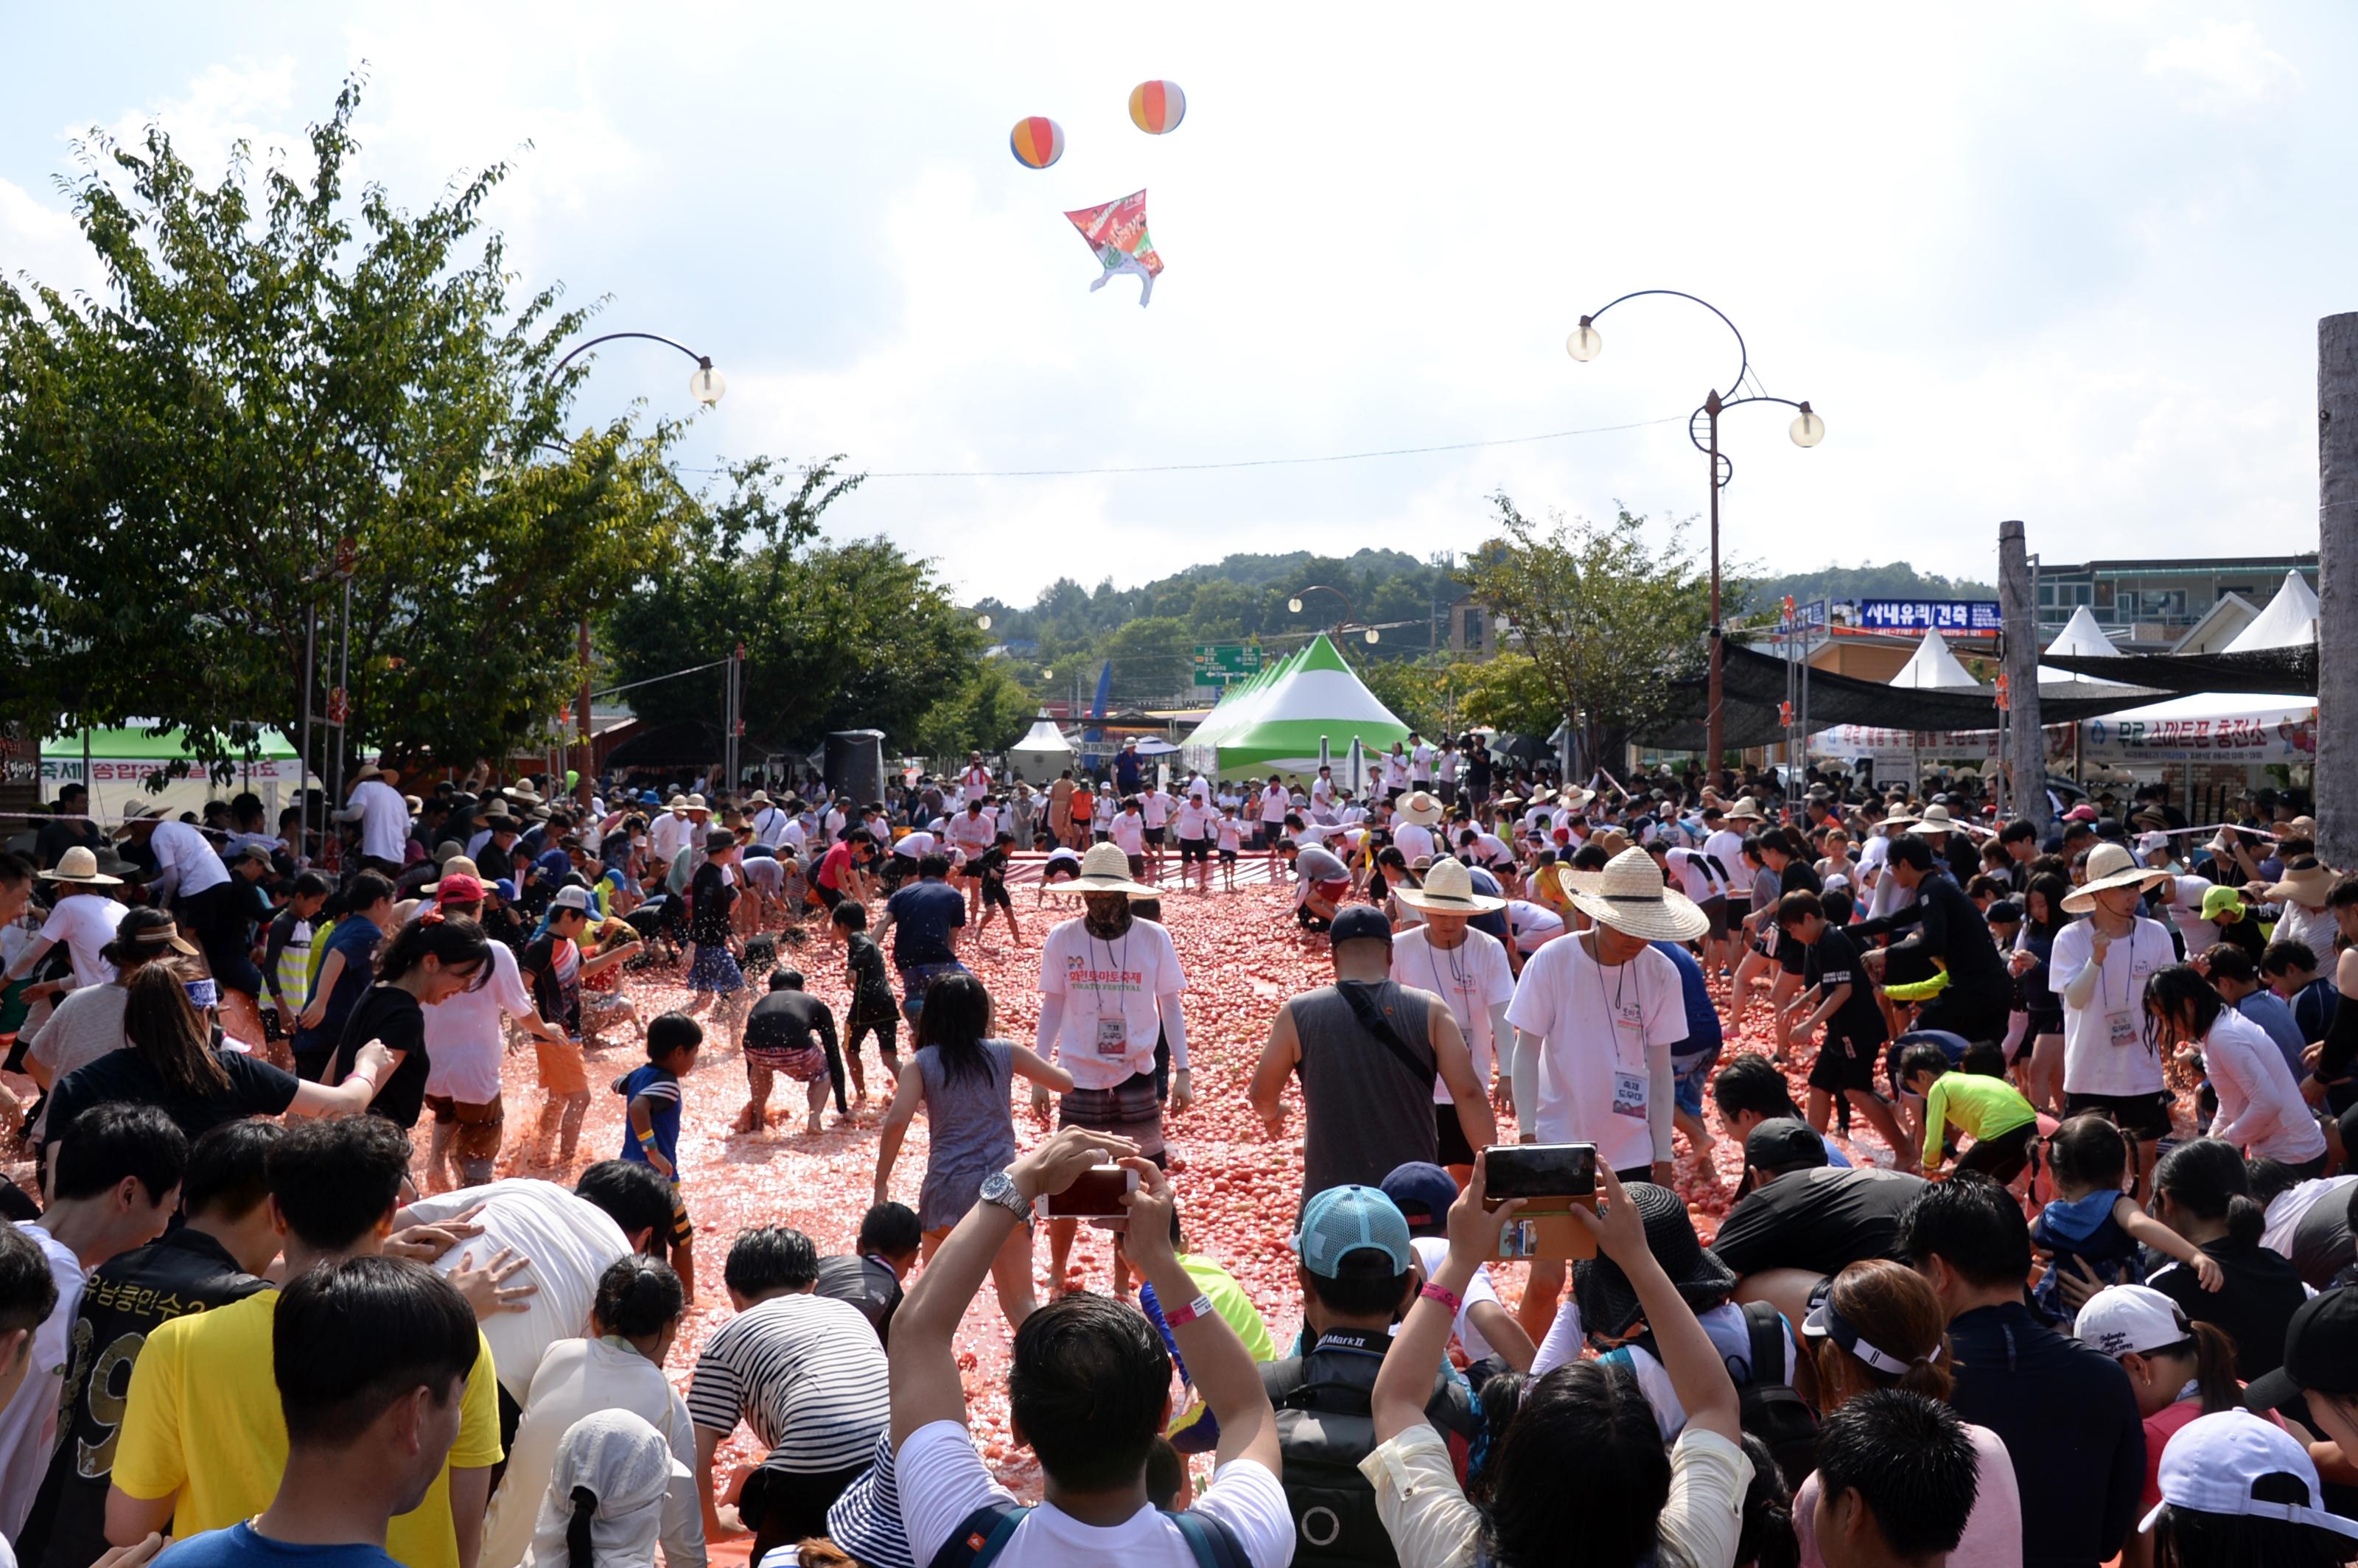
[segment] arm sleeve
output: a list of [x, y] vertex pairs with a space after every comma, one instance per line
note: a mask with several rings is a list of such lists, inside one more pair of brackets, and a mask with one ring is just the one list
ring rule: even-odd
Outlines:
[[1654, 1159], [1660, 1162], [1669, 1162], [1676, 1158], [1672, 1141], [1674, 1091], [1671, 1044], [1664, 1043], [1654, 1043], [1648, 1045], [1649, 1084], [1647, 1104], [1647, 1116]]
[[1535, 1132], [1540, 1070], [1539, 1055], [1544, 1045], [1545, 1036], [1536, 1035], [1519, 1028], [1515, 1033], [1510, 1068], [1510, 1078], [1519, 1129], [1528, 1128]]
[[1171, 1065], [1174, 1071], [1188, 1071], [1189, 1066], [1182, 999], [1180, 992], [1164, 992], [1157, 997], [1158, 1011], [1169, 1048]]
[[1944, 1076], [1935, 1082], [1925, 1101], [1922, 1163], [1929, 1169], [1937, 1165], [1941, 1159], [1947, 1113], [1948, 1089]]
[[261, 966], [261, 970], [269, 998], [283, 1001], [278, 969], [279, 961], [292, 926], [275, 919], [269, 923]]
[[1060, 1033], [1065, 998], [1061, 991], [1045, 993], [1042, 999], [1035, 1046], [1036, 1054], [1052, 1063], [1055, 1060], [1055, 1050]]

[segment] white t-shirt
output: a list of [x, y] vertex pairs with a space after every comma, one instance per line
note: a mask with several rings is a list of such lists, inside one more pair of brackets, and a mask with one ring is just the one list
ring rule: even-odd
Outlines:
[[1420, 784], [1430, 783], [1432, 776], [1432, 768], [1436, 754], [1434, 749], [1428, 744], [1421, 742], [1410, 754], [1411, 775], [1413, 782]]
[[[909, 1434], [897, 1452], [894, 1471], [905, 1538], [915, 1562], [929, 1562], [978, 1509], [993, 1502], [1014, 1502], [1014, 1495], [993, 1480], [962, 1423], [936, 1421]], [[1153, 1509], [1144, 1508], [1116, 1527], [1090, 1527], [1044, 1502], [1023, 1519], [995, 1562], [1008, 1568], [1194, 1568], [1195, 1558], [1176, 1528]], [[1232, 1532], [1252, 1568], [1287, 1568], [1295, 1552], [1295, 1526], [1281, 1483], [1268, 1469], [1251, 1460], [1236, 1460], [1217, 1468], [1210, 1485], [1195, 1496], [1190, 1510], [1217, 1519]]]
[[990, 792], [990, 775], [986, 768], [977, 765], [965, 770], [961, 782], [961, 802], [986, 798]]
[[1140, 797], [1143, 824], [1149, 829], [1162, 828], [1167, 825], [1172, 804], [1171, 797], [1158, 788], [1146, 791]]
[[2220, 1106], [2209, 1135], [2230, 1142], [2252, 1156], [2275, 1159], [2297, 1165], [2322, 1156], [2328, 1147], [2322, 1130], [2300, 1093], [2299, 1084], [2280, 1049], [2261, 1027], [2230, 1008], [2222, 1010], [2202, 1044], [2207, 1074]]
[[1335, 796], [1335, 787], [1331, 775], [1323, 775], [1312, 780], [1309, 788], [1309, 798], [1314, 806], [1330, 806]]
[[2204, 897], [2216, 884], [2209, 879], [2190, 874], [2178, 874], [2174, 878], [2168, 907], [2190, 956], [2201, 953], [2222, 939], [2218, 927], [2203, 919], [2201, 911]]
[[783, 840], [786, 828], [792, 824], [792, 818], [781, 808], [773, 804], [760, 808], [753, 816], [751, 823], [753, 842], [758, 845], [775, 849]]
[[1699, 903], [1715, 896], [1725, 897], [1728, 885], [1704, 857], [1705, 852], [1672, 847], [1665, 851], [1665, 860], [1679, 879], [1681, 890], [1689, 899]]
[[[1476, 1304], [1499, 1302], [1486, 1265], [1478, 1267], [1466, 1289], [1452, 1331], [1470, 1360], [1481, 1360], [1493, 1353], [1492, 1347], [1473, 1325], [1469, 1314]], [[1448, 1255], [1448, 1243], [1443, 1237], [1412, 1238], [1412, 1247], [1428, 1281], [1437, 1277]], [[1393, 1325], [1392, 1333], [1396, 1336], [1399, 1325]]]
[[1404, 753], [1393, 752], [1382, 758], [1384, 784], [1387, 790], [1396, 792], [1406, 790], [1410, 781], [1408, 761]]
[[1049, 933], [1043, 949], [1040, 989], [1044, 995], [1063, 997], [1063, 1014], [1053, 1058], [1073, 1075], [1079, 1088], [1106, 1089], [1151, 1068], [1161, 1024], [1158, 998], [1184, 991], [1186, 979], [1169, 933], [1158, 923], [1134, 919], [1128, 933], [1109, 942], [1087, 934], [1083, 918], [1060, 923]]
[[509, 1178], [416, 1201], [406, 1207], [406, 1223], [437, 1223], [481, 1205], [473, 1222], [483, 1227], [482, 1236], [453, 1249], [427, 1266], [447, 1276], [470, 1260], [480, 1266], [505, 1246], [532, 1261], [514, 1283], [535, 1283], [539, 1291], [524, 1301], [525, 1311], [491, 1314], [480, 1325], [492, 1347], [501, 1386], [522, 1404], [544, 1355], [554, 1343], [588, 1335], [599, 1280], [608, 1267], [633, 1253], [627, 1236], [605, 1211], [554, 1183], [526, 1178]]
[[426, 1093], [479, 1106], [500, 1099], [503, 1044], [500, 1023], [502, 1012], [521, 1020], [535, 1016], [535, 1002], [521, 979], [514, 951], [503, 942], [491, 943], [492, 973], [481, 988], [459, 991], [423, 1010], [423, 1042], [429, 1061]]
[[1281, 784], [1264, 787], [1260, 795], [1260, 819], [1266, 823], [1282, 823], [1291, 807], [1290, 796]]
[[675, 861], [680, 850], [687, 846], [693, 825], [686, 815], [664, 811], [651, 819], [648, 831], [651, 850], [657, 860], [667, 866]]
[[[1464, 1034], [1479, 1081], [1487, 1086], [1491, 1080], [1496, 1053], [1492, 1010], [1511, 1000], [1516, 987], [1504, 945], [1484, 931], [1467, 928], [1463, 944], [1452, 950], [1440, 950], [1432, 946], [1430, 928], [1421, 924], [1394, 936], [1390, 978], [1396, 983], [1437, 994], [1445, 1001]], [[1436, 1076], [1433, 1098], [1436, 1104], [1455, 1103], [1451, 1094]]]
[[998, 828], [995, 814], [987, 807], [980, 812], [971, 813], [962, 810], [948, 820], [947, 835], [952, 844], [971, 857], [988, 850], [995, 840]]
[[892, 845], [892, 852], [914, 862], [936, 850], [937, 841], [933, 834], [921, 829], [905, 835]]
[[1703, 844], [1704, 853], [1716, 859], [1733, 881], [1730, 891], [1737, 887], [1749, 887], [1742, 874], [1743, 860], [1743, 835], [1724, 827], [1709, 834]]
[[34, 1331], [25, 1380], [0, 1412], [0, 1534], [12, 1541], [21, 1532], [45, 1477], [58, 1433], [61, 1390], [72, 1355], [72, 1336], [84, 1284], [84, 1271], [78, 1256], [34, 1221], [21, 1221], [17, 1227], [39, 1246], [49, 1263], [57, 1292], [56, 1306]]
[[1651, 1163], [1656, 1151], [1650, 1125], [1654, 1078], [1667, 1079], [1671, 1050], [1686, 1038], [1688, 1029], [1680, 973], [1669, 957], [1649, 946], [1627, 963], [1608, 969], [1592, 958], [1577, 936], [1547, 944], [1525, 964], [1508, 1012], [1517, 1030], [1546, 1037], [1539, 1065], [1538, 1102], [1530, 1122], [1542, 1142], [1594, 1142], [1600, 1162], [1618, 1171]]
[[230, 880], [227, 868], [211, 844], [197, 827], [174, 820], [166, 820], [154, 828], [149, 846], [162, 871], [178, 870], [177, 897], [185, 899]]
[[1393, 841], [1412, 866], [1420, 858], [1431, 859], [1435, 853], [1434, 838], [1431, 827], [1422, 825], [1403, 822], [1396, 825], [1393, 830]]
[[1129, 855], [1143, 855], [1145, 821], [1139, 814], [1126, 810], [1113, 819], [1109, 831], [1110, 840]]
[[1174, 817], [1174, 825], [1178, 839], [1189, 842], [1199, 841], [1210, 836], [1218, 818], [1217, 813], [1199, 799], [1192, 796], [1179, 806]]
[[1437, 777], [1443, 784], [1455, 784], [1459, 777], [1461, 767], [1461, 756], [1454, 747], [1444, 749], [1437, 762]]
[[1232, 816], [1223, 815], [1218, 820], [1217, 827], [1217, 848], [1225, 851], [1234, 852], [1239, 850], [1242, 840], [1242, 826], [1238, 819]]
[[1510, 933], [1520, 951], [1529, 956], [1563, 935], [1566, 929], [1563, 917], [1540, 904], [1523, 900], [1509, 900], [1504, 911]]
[[[2094, 995], [2083, 1010], [2063, 1004], [2066, 1093], [2115, 1096], [2148, 1095], [2161, 1091], [2165, 1085], [2158, 1048], [2148, 1043], [2143, 1000], [2148, 976], [2177, 962], [2169, 934], [2157, 922], [2139, 916], [2127, 935], [2110, 941]], [[2053, 941], [2049, 964], [2050, 984], [2060, 997], [2092, 960], [2094, 930], [2088, 918], [2079, 918], [2063, 926]]]
[[67, 946], [77, 987], [106, 985], [116, 978], [116, 968], [100, 957], [101, 949], [113, 940], [128, 906], [103, 894], [75, 893], [58, 901], [38, 933], [43, 939]]
[[2342, 1194], [2346, 1203], [2348, 1187], [2358, 1181], [2358, 1175], [2347, 1174], [2302, 1182], [2280, 1195], [2267, 1206], [2262, 1244], [2290, 1259], [2292, 1253], [2295, 1231], [2311, 1207], [2332, 1194]]
[[409, 816], [406, 800], [401, 794], [378, 777], [358, 783], [348, 798], [348, 806], [361, 811], [361, 850], [364, 856], [383, 860], [398, 866], [404, 862], [409, 831]]

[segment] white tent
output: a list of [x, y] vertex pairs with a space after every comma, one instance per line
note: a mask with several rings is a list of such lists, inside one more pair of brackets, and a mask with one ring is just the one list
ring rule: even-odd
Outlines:
[[[2086, 756], [2127, 762], [2313, 762], [2316, 697], [2299, 694], [2192, 693], [2088, 721]], [[2263, 612], [2227, 645], [2226, 652], [2239, 652], [2298, 646], [2316, 638], [2317, 597], [2299, 572], [2290, 572]]]
[[2230, 641], [2224, 652], [2239, 652], [2292, 647], [2313, 643], [2317, 635], [2318, 599], [2299, 571], [2288, 571], [2281, 587], [2258, 617]]
[[1054, 780], [1064, 769], [1074, 766], [1075, 752], [1043, 708], [1029, 730], [1007, 753], [1007, 764], [1011, 773], [1022, 774], [1027, 780], [1039, 784]]
[[[2082, 657], [2120, 657], [2120, 652], [2096, 622], [2088, 606], [2079, 606], [2066, 625], [2047, 648], [2046, 653]], [[2061, 685], [2096, 687], [2116, 687], [2122, 684], [2040, 665], [2036, 675], [2042, 687]]]
[[1975, 687], [1979, 685], [1955, 657], [1937, 630], [1928, 629], [1913, 655], [1888, 684], [1894, 687], [1920, 689]]

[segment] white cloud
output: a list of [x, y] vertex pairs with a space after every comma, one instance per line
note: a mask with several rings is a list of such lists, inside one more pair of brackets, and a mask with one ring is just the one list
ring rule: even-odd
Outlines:
[[2225, 22], [2213, 18], [2201, 22], [2191, 34], [2169, 38], [2147, 50], [2145, 68], [2151, 76], [2192, 82], [2200, 89], [2190, 102], [2196, 107], [2212, 114], [2239, 112], [2278, 94], [2297, 82], [2299, 73], [2289, 59], [2268, 45], [2250, 21]]

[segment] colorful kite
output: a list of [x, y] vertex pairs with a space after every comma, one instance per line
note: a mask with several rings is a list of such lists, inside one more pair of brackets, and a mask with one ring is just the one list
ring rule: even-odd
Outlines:
[[1090, 286], [1091, 292], [1100, 288], [1117, 274], [1130, 273], [1142, 279], [1141, 308], [1149, 304], [1154, 281], [1163, 269], [1163, 262], [1153, 248], [1147, 224], [1146, 191], [1141, 189], [1118, 200], [1065, 214], [1092, 247], [1104, 271]]
[[1019, 162], [1033, 169], [1043, 169], [1055, 164], [1065, 148], [1065, 137], [1060, 126], [1055, 121], [1040, 116], [1033, 116], [1018, 121], [1011, 132], [1010, 141], [1011, 150]]
[[1163, 135], [1177, 128], [1184, 118], [1186, 108], [1185, 97], [1178, 83], [1167, 81], [1148, 81], [1135, 87], [1129, 98], [1129, 114], [1139, 129], [1152, 135]]

